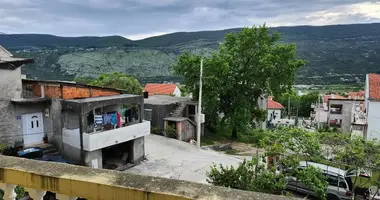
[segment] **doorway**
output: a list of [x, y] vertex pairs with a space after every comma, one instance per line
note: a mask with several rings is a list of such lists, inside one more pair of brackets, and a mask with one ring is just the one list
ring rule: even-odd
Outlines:
[[43, 119], [43, 115], [41, 111], [40, 113], [24, 114], [22, 117], [23, 133], [24, 145], [28, 145], [32, 144], [41, 143], [43, 142], [44, 132]]

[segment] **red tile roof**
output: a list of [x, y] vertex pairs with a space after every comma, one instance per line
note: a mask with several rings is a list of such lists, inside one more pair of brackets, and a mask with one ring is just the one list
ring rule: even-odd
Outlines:
[[328, 95], [323, 95], [323, 102], [326, 103], [327, 103], [329, 99], [347, 99], [347, 98], [342, 96], [338, 94], [332, 94]]
[[174, 94], [176, 87], [177, 87], [176, 84], [146, 84], [144, 91], [147, 91], [151, 97], [151, 95], [167, 95]]
[[268, 109], [284, 109], [283, 105], [282, 105], [278, 102], [275, 101], [270, 98], [268, 100]]
[[369, 90], [369, 98], [372, 99], [380, 99], [380, 74], [368, 74]]
[[358, 92], [348, 92], [349, 99], [350, 98], [364, 98], [365, 94], [365, 92], [366, 91], [362, 90]]

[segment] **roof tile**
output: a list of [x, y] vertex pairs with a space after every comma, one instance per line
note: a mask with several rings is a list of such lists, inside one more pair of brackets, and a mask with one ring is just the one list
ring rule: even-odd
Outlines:
[[278, 102], [275, 101], [271, 99], [268, 99], [268, 109], [284, 109], [283, 105], [282, 105]]
[[372, 99], [380, 99], [380, 74], [368, 74], [369, 82], [369, 98]]
[[151, 95], [167, 95], [174, 94], [176, 87], [177, 87], [176, 84], [146, 84], [144, 91], [147, 91], [151, 97]]

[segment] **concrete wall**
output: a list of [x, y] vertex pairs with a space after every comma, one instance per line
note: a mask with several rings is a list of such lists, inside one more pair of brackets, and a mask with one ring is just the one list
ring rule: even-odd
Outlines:
[[174, 111], [177, 106], [176, 104], [164, 105], [158, 105], [144, 104], [144, 107], [147, 109], [152, 109], [152, 118], [151, 123], [152, 127], [159, 127], [162, 129], [164, 129], [164, 118], [169, 117], [170, 113], [173, 111]]
[[67, 110], [63, 112], [63, 120], [64, 124], [63, 128], [72, 129], [78, 129], [79, 127], [79, 118], [78, 114], [73, 111], [72, 111]]
[[22, 89], [21, 76], [21, 68], [17, 68], [13, 70], [0, 69], [0, 122], [1, 120], [0, 127], [1, 130], [0, 135], [0, 144], [6, 144], [10, 146], [15, 145], [15, 142], [21, 143], [23, 138], [19, 133], [23, 130], [17, 124], [14, 105], [11, 104], [11, 99], [17, 98], [21, 98]]
[[142, 137], [150, 134], [150, 121], [143, 121], [145, 122], [133, 125], [120, 128], [101, 132], [97, 133], [89, 133], [91, 134], [85, 133], [83, 135], [83, 140], [84, 150], [88, 151], [92, 151], [100, 149], [114, 145], [120, 143], [126, 142], [132, 140], [136, 138]]
[[[53, 138], [53, 120], [50, 109], [50, 103], [35, 103], [37, 104], [19, 105], [14, 105], [16, 118], [19, 116], [19, 120], [16, 120], [16, 124], [19, 128], [17, 133], [23, 137], [23, 126], [22, 121], [20, 117], [25, 114], [38, 113], [43, 113], [43, 115], [44, 133], [47, 134], [48, 138]], [[49, 115], [45, 117], [44, 111], [45, 109], [49, 109]], [[43, 141], [41, 137], [41, 142]]]
[[52, 99], [50, 109], [50, 115], [52, 120], [53, 132], [53, 136], [51, 137], [49, 137], [49, 143], [53, 143], [57, 149], [61, 152], [63, 151], [62, 134], [63, 119], [61, 118], [63, 117], [62, 113], [62, 109], [61, 104], [59, 99]]
[[81, 160], [80, 153], [81, 153], [80, 148], [80, 135], [79, 128], [75, 129], [69, 129], [63, 128], [62, 131], [62, 142], [61, 146], [62, 150], [60, 151], [66, 159], [68, 159], [76, 164], [81, 164]]
[[189, 141], [191, 139], [196, 139], [196, 126], [195, 126], [191, 123], [188, 121], [183, 121], [185, 122], [181, 122], [181, 126], [182, 130], [181, 129], [182, 134], [181, 139], [183, 141]]
[[[102, 169], [103, 168], [103, 164], [102, 149], [93, 151], [90, 152], [86, 151], [85, 154], [85, 162], [86, 166], [96, 168]], [[97, 167], [96, 165], [97, 163]]]
[[380, 122], [379, 124], [380, 116], [380, 102], [372, 101], [368, 101], [367, 115], [368, 115], [367, 121], [368, 125], [367, 134], [367, 140], [371, 140], [375, 139], [380, 140]]
[[[349, 133], [351, 128], [352, 119], [352, 115], [353, 101], [332, 100], [331, 100], [330, 99], [329, 106], [330, 106], [329, 111], [328, 121], [330, 124], [330, 120], [339, 119], [341, 119], [342, 120], [341, 129], [343, 132], [344, 133]], [[331, 111], [331, 105], [342, 105], [342, 110], [341, 114], [332, 114]]]
[[145, 139], [144, 137], [140, 137], [133, 140], [133, 151], [132, 156], [133, 154], [132, 162], [135, 164], [137, 164], [142, 161], [145, 157]]

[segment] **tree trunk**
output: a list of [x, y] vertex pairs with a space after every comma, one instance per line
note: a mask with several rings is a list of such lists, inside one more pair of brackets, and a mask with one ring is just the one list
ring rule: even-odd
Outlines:
[[237, 139], [238, 135], [237, 137], [237, 131], [236, 127], [233, 127], [232, 132], [232, 139], [235, 139], [233, 140]]

